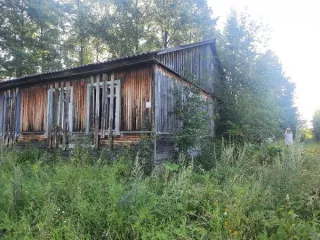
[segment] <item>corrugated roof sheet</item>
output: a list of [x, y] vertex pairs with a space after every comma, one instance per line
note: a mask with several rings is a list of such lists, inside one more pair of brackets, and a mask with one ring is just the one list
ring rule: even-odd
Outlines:
[[139, 54], [135, 54], [118, 58], [108, 60], [103, 62], [95, 63], [88, 64], [74, 67], [57, 70], [54, 70], [46, 72], [33, 74], [29, 75], [25, 75], [18, 78], [9, 79], [0, 81], [0, 85], [5, 82], [5, 83], [12, 82], [17, 80], [21, 80], [25, 78], [36, 77], [48, 74], [57, 73], [58, 73], [71, 70], [85, 68], [85, 67], [94, 66], [110, 63], [123, 60], [130, 60], [128, 59], [155, 54], [162, 54], [166, 53], [180, 50], [193, 47], [210, 43], [214, 43], [214, 39], [209, 39], [211, 40], [206, 40], [189, 44], [176, 46], [171, 48], [163, 49], [152, 51], [144, 52]]

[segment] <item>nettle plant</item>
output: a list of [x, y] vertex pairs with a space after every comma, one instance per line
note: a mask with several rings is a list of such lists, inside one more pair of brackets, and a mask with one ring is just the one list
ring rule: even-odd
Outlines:
[[177, 87], [174, 89], [174, 93], [176, 101], [175, 105], [174, 112], [179, 122], [179, 127], [176, 131], [174, 135], [174, 141], [180, 153], [187, 155], [191, 151], [195, 150], [200, 149], [201, 141], [212, 134], [213, 129], [210, 129], [210, 121], [212, 120], [209, 113], [210, 109], [210, 105], [202, 95], [199, 88], [191, 85], [189, 86]]

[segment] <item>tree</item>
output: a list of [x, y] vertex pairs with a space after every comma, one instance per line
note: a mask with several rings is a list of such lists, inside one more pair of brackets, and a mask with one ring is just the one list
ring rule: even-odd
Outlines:
[[205, 0], [151, 0], [43, 0], [0, 0], [0, 78], [20, 77], [24, 75], [93, 63], [113, 57], [120, 57], [191, 42], [213, 37], [214, 32], [215, 20], [212, 16], [212, 12]]
[[214, 34], [214, 27], [217, 20], [212, 18], [212, 10], [207, 6], [207, 1], [201, 0], [154, 0], [152, 9], [153, 17], [152, 19], [154, 27], [152, 28], [154, 36], [161, 36], [157, 42], [161, 44], [160, 47], [166, 48], [172, 46], [174, 46], [185, 43], [189, 43], [193, 41], [197, 41], [205, 39], [212, 38]]
[[96, 31], [104, 42], [109, 46], [109, 50], [112, 56], [116, 57], [150, 51], [161, 48], [166, 48], [177, 45], [190, 43], [196, 41], [211, 38], [214, 36], [216, 19], [212, 18], [212, 11], [207, 5], [207, 1], [189, 0], [120, 0], [113, 0], [110, 4], [111, 11], [107, 11], [98, 23], [96, 27]]
[[314, 113], [312, 121], [313, 127], [313, 132], [314, 136], [317, 141], [320, 141], [320, 109], [318, 110]]
[[[242, 14], [232, 11], [228, 18], [224, 29], [218, 34], [218, 48], [223, 70], [223, 79], [217, 87], [220, 98], [223, 104], [218, 132], [221, 134], [226, 133], [240, 137], [250, 141], [260, 142], [269, 137], [279, 135], [281, 131], [281, 126], [289, 118], [286, 110], [292, 107], [292, 95], [294, 87], [288, 80], [283, 73], [281, 65], [274, 54], [269, 51], [263, 52], [265, 45], [264, 38], [262, 38], [260, 33], [265, 30], [263, 26], [249, 20], [249, 18], [246, 14]], [[290, 113], [296, 114], [293, 109]], [[295, 120], [294, 115], [291, 120]]]
[[182, 153], [187, 157], [188, 152], [200, 147], [202, 142], [206, 137], [210, 136], [211, 129], [210, 128], [210, 122], [211, 120], [207, 110], [208, 110], [208, 104], [201, 95], [200, 91], [197, 87], [183, 86], [185, 87], [176, 88], [174, 92], [175, 97], [176, 101], [176, 105], [174, 111], [180, 123], [181, 127], [177, 129], [174, 135], [174, 141], [180, 153]]
[[35, 0], [14, 0], [10, 1], [0, 0], [0, 48], [1, 52], [0, 57], [0, 76], [5, 77], [19, 77], [28, 74], [54, 69], [61, 68], [59, 52], [59, 44], [57, 34], [59, 37], [59, 21], [58, 12], [60, 4], [52, 0], [45, 1]]

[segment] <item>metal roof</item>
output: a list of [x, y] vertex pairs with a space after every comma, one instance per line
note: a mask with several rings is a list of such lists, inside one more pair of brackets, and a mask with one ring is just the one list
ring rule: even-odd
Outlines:
[[[79, 71], [79, 74], [82, 69], [84, 70], [92, 67], [93, 68], [99, 68], [99, 66], [106, 66], [113, 63], [120, 62], [125, 62], [133, 60], [138, 58], [143, 59], [145, 60], [140, 62], [144, 62], [153, 58], [157, 55], [159, 55], [171, 52], [189, 48], [207, 44], [211, 43], [214, 44], [215, 40], [213, 39], [209, 39], [211, 40], [206, 40], [189, 44], [176, 46], [175, 47], [153, 51], [144, 52], [139, 54], [135, 54], [118, 58], [112, 59], [102, 62], [83, 65], [70, 68], [63, 69], [50, 71], [46, 72], [33, 74], [29, 75], [25, 75], [18, 78], [11, 79], [5, 80], [0, 81], [0, 89], [5, 85], [7, 86], [12, 84], [13, 85], [17, 85], [19, 81], [21, 84], [23, 79], [28, 79], [36, 77], [37, 78], [42, 76], [51, 75], [58, 73], [68, 72], [72, 70]], [[129, 64], [123, 64], [124, 66]]]

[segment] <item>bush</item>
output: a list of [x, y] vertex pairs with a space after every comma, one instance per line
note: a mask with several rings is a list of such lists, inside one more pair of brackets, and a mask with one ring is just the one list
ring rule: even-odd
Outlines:
[[[61, 161], [56, 153], [49, 158], [59, 158], [46, 165], [42, 160], [52, 153], [40, 154], [39, 161], [20, 160], [22, 154], [8, 151], [1, 152], [0, 183], [0, 236], [4, 239], [64, 239], [221, 239], [318, 239], [320, 230], [319, 222], [320, 192], [319, 182], [320, 166], [309, 150], [306, 154], [302, 145], [298, 143], [292, 148], [285, 149], [267, 164], [262, 164], [256, 159], [257, 153], [253, 154], [250, 146], [243, 144], [239, 145], [231, 141], [220, 141], [219, 153], [208, 154], [208, 171], [198, 167], [196, 158], [187, 167], [182, 159], [176, 163], [164, 163], [145, 175], [141, 161], [131, 161], [126, 153], [111, 161], [100, 160], [103, 164], [93, 163], [89, 161]], [[274, 154], [274, 150], [270, 150], [270, 154]]]

